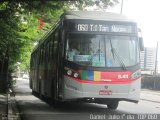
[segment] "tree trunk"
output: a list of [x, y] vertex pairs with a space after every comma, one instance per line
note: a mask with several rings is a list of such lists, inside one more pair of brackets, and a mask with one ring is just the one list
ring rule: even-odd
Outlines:
[[9, 61], [8, 57], [5, 56], [0, 62], [0, 93], [4, 93], [7, 92], [7, 88], [8, 78], [8, 65]]
[[4, 70], [3, 72], [4, 68], [4, 60], [5, 62], [4, 57], [1, 62], [1, 66], [0, 75], [0, 93], [3, 93], [4, 91]]

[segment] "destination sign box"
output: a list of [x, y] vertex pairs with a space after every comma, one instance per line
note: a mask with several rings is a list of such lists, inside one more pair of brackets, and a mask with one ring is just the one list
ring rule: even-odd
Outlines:
[[127, 33], [135, 33], [135, 26], [131, 25], [127, 25], [123, 24], [125, 25], [117, 24], [86, 24], [74, 23], [70, 23], [70, 30], [74, 31], [85, 32], [112, 32]]
[[109, 32], [109, 26], [107, 25], [103, 25], [97, 24], [99, 25], [95, 24], [76, 24], [76, 27], [77, 31], [100, 31]]

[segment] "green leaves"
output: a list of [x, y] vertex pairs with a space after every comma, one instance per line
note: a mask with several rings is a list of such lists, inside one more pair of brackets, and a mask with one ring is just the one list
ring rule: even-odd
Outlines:
[[[30, 56], [31, 52], [34, 47], [34, 43], [39, 41], [42, 36], [47, 32], [50, 31], [51, 27], [54, 25], [61, 15], [65, 10], [83, 10], [87, 7], [93, 6], [95, 5], [101, 10], [107, 9], [109, 7], [107, 6], [112, 6], [118, 3], [118, 0], [79, 0], [75, 1], [71, 0], [65, 1], [57, 1], [59, 0], [51, 1], [44, 1], [30, 0], [27, 0], [23, 1], [19, 1], [15, 2], [11, 1], [5, 2], [7, 1], [1, 1], [0, 4], [0, 59], [3, 59], [7, 54], [10, 59], [10, 69], [14, 68], [15, 63], [20, 62], [21, 69], [28, 72], [29, 68]], [[39, 30], [39, 25], [38, 20], [39, 22], [40, 16], [44, 22], [44, 26], [42, 30]], [[5, 53], [8, 52], [8, 54]]]

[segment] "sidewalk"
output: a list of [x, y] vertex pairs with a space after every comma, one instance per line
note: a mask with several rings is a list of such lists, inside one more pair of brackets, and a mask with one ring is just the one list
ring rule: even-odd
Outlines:
[[147, 89], [142, 89], [141, 91], [140, 98], [141, 100], [145, 100], [155, 102], [160, 103], [160, 91], [151, 90]]
[[20, 115], [19, 117], [18, 112], [16, 104], [15, 98], [10, 96], [10, 94], [0, 94], [0, 120], [2, 119], [3, 120], [20, 120]]
[[0, 119], [5, 117], [7, 113], [7, 94], [0, 94]]

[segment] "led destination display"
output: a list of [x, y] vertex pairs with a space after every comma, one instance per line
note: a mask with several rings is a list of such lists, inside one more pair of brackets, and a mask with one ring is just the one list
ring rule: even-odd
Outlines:
[[127, 33], [135, 33], [135, 27], [134, 25], [130, 25], [116, 24], [84, 24], [74, 23], [70, 23], [70, 27], [69, 27], [71, 31], [87, 32], [112, 32]]

